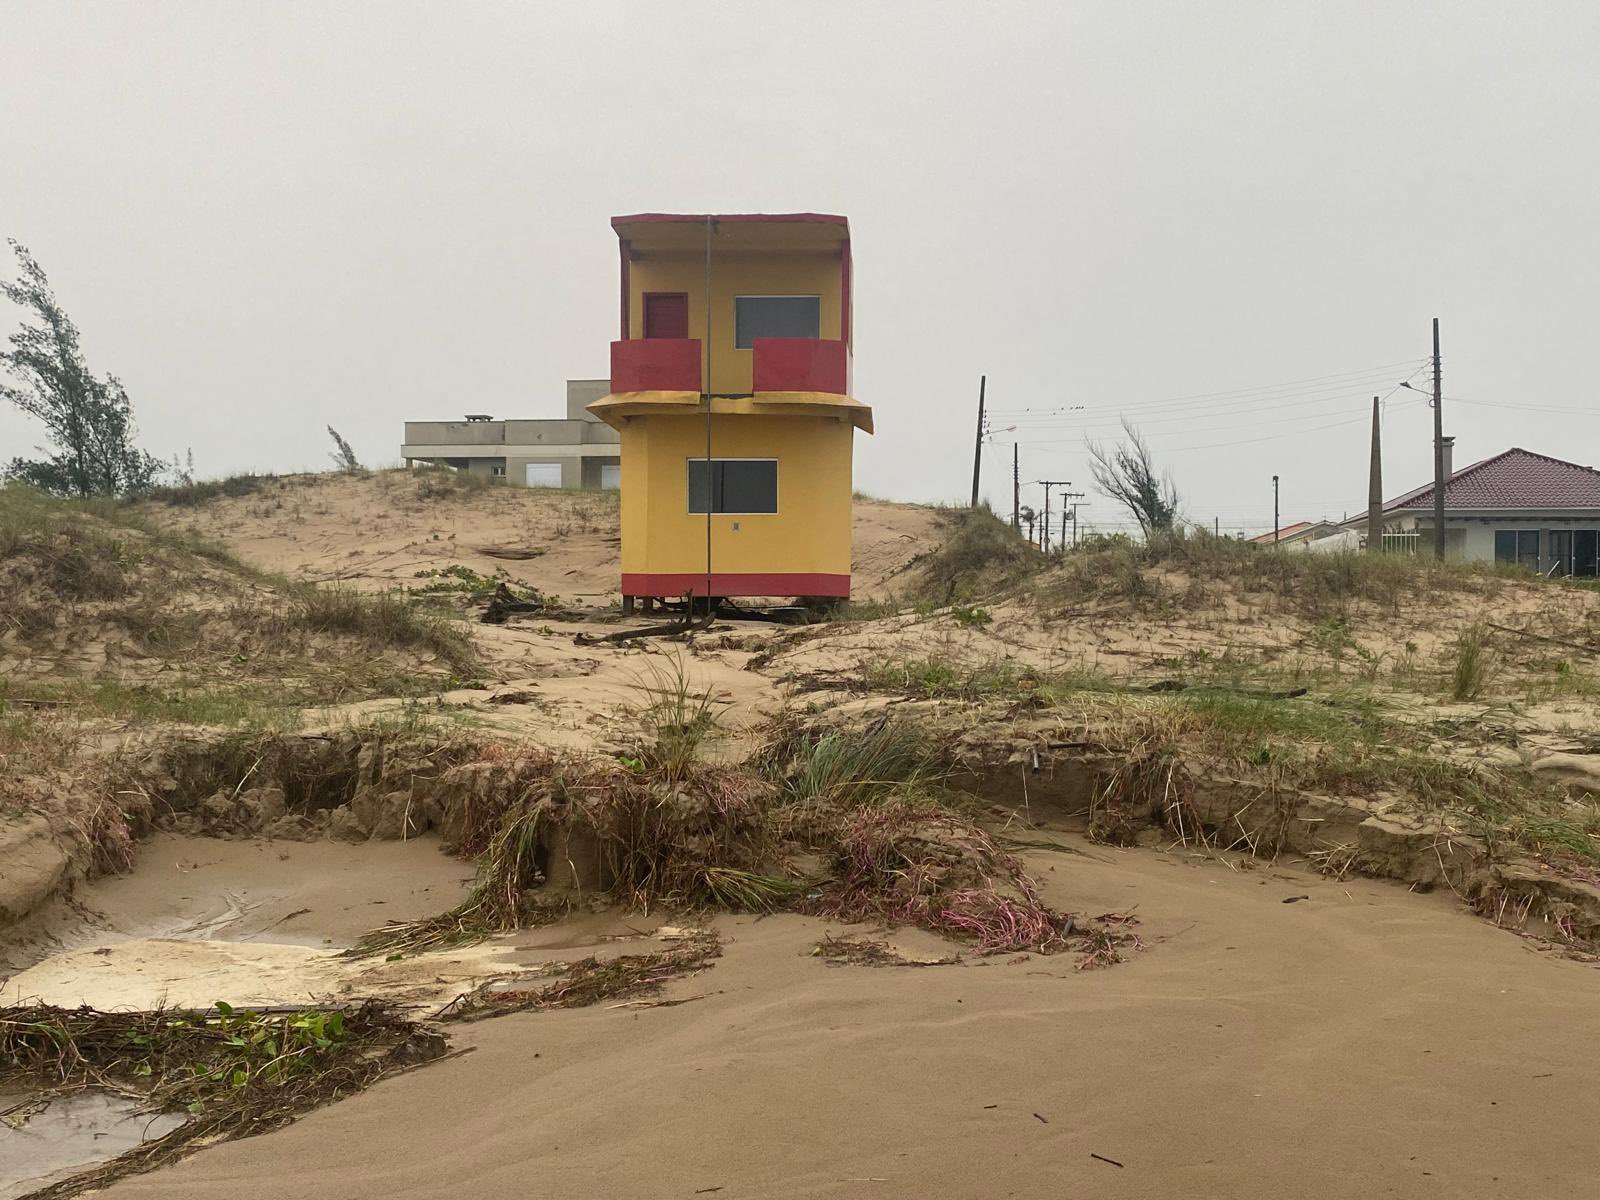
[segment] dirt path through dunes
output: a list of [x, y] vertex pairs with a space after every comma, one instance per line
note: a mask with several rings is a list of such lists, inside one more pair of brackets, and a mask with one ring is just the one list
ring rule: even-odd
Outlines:
[[1084, 847], [1085, 854], [1031, 853], [1050, 901], [1089, 913], [1137, 906], [1150, 949], [1109, 970], [1075, 973], [1071, 957], [975, 960], [931, 969], [829, 967], [808, 952], [827, 925], [801, 917], [725, 920], [726, 954], [711, 971], [673, 983], [670, 997], [704, 997], [675, 1007], [590, 1009], [506, 1017], [452, 1030], [477, 1052], [396, 1078], [276, 1133], [215, 1147], [173, 1168], [113, 1185], [108, 1197], [172, 1200], [442, 1200], [475, 1195], [601, 1200], [651, 1197], [1089, 1198], [1506, 1197], [1592, 1194], [1592, 1115], [1600, 1105], [1600, 970], [1552, 958], [1458, 910], [1451, 899], [1361, 880], [1337, 884], [1277, 868], [1243, 870], [1143, 852]]

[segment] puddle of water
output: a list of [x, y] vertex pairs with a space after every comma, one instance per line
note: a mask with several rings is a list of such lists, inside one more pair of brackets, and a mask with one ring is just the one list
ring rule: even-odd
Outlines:
[[[155, 1138], [162, 1136], [184, 1123], [179, 1115], [140, 1113], [137, 1103], [119, 1096], [94, 1092], [83, 1092], [57, 1099], [28, 1119], [20, 1129], [0, 1124], [0, 1200], [11, 1200], [68, 1177]], [[21, 1098], [0, 1097], [0, 1109]]]

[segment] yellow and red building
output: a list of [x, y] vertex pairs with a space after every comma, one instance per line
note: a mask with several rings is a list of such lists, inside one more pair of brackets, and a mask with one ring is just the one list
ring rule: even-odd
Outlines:
[[801, 213], [774, 215], [642, 214], [612, 218], [621, 251], [620, 338], [611, 345], [611, 391], [588, 409], [620, 432], [622, 593], [627, 607], [637, 598], [772, 597], [841, 598], [850, 595], [853, 434], [872, 431], [871, 410], [849, 396], [851, 348], [851, 255], [848, 223], [843, 216]]

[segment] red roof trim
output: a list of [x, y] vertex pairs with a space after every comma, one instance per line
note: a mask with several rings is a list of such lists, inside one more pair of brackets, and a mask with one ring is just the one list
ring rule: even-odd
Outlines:
[[766, 214], [682, 214], [648, 213], [614, 216], [610, 220], [613, 229], [619, 231], [626, 226], [634, 224], [667, 223], [703, 223], [708, 220], [721, 223], [809, 223], [838, 226], [848, 230], [848, 218], [841, 215], [804, 212], [800, 213]]
[[611, 223], [614, 227], [626, 223], [664, 222], [702, 222], [708, 219], [721, 222], [804, 222], [847, 225], [849, 220], [843, 215], [803, 212], [799, 213], [767, 214], [686, 214], [644, 213], [611, 217]]

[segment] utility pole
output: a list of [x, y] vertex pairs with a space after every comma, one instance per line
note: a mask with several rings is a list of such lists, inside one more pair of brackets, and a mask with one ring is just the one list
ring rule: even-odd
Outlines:
[[1433, 505], [1434, 525], [1434, 550], [1436, 559], [1442, 560], [1445, 556], [1445, 533], [1444, 524], [1445, 492], [1444, 447], [1442, 419], [1442, 378], [1440, 348], [1439, 319], [1435, 317], [1432, 324], [1433, 340], [1433, 395], [1432, 404], [1434, 412], [1434, 471], [1435, 479]]
[[1273, 540], [1274, 546], [1278, 545], [1280, 533], [1279, 498], [1279, 476], [1274, 474], [1272, 478], [1274, 497], [1274, 536]]
[[1019, 459], [1019, 444], [1013, 441], [1013, 526], [1014, 530], [1020, 529], [1020, 482]]
[[986, 375], [980, 377], [980, 389], [978, 405], [978, 412], [971, 497], [971, 507], [975, 509], [978, 505], [979, 497], [981, 458], [981, 450], [984, 433], [985, 419], [985, 407]]
[[1050, 491], [1051, 487], [1066, 488], [1071, 487], [1071, 481], [1060, 481], [1040, 480], [1045, 489], [1045, 504], [1041, 530], [1042, 534], [1041, 550], [1047, 554], [1049, 549], [1050, 525], [1049, 513]]
[[1380, 412], [1380, 397], [1374, 396], [1373, 400], [1369, 481], [1369, 500], [1367, 530], [1367, 549], [1373, 553], [1380, 553], [1382, 546], [1382, 486]]
[[1076, 545], [1076, 525], [1077, 519], [1076, 504], [1071, 505], [1069, 512], [1064, 503], [1070, 499], [1075, 500], [1083, 498], [1084, 492], [1065, 492], [1060, 493], [1064, 505], [1061, 522], [1061, 544], [1064, 549], [1067, 545], [1067, 523], [1069, 519], [1072, 521], [1074, 530], [1072, 544]]

